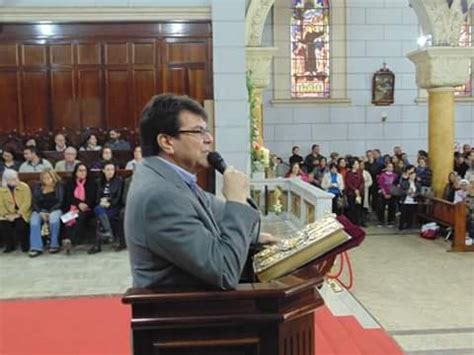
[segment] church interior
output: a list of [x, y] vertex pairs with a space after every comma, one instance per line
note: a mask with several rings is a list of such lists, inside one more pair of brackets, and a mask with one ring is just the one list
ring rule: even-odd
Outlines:
[[[474, 354], [474, 26], [474, 0], [74, 0], [0, 0], [0, 176], [0, 354], [71, 354], [90, 355], [149, 354], [374, 355], [389, 354], [434, 355]], [[250, 195], [260, 209], [263, 230], [284, 240], [331, 217], [354, 243], [333, 245], [277, 278], [243, 283], [234, 291], [149, 294], [134, 294], [123, 224], [128, 186], [142, 158], [139, 124], [143, 108], [154, 95], [165, 93], [187, 95], [201, 104], [208, 114], [207, 127], [214, 138], [214, 147], [229, 164], [250, 176]], [[37, 208], [37, 185], [55, 188], [81, 172], [106, 180], [109, 166], [121, 184], [115, 215], [105, 222], [95, 208], [89, 220], [77, 224], [72, 206], [44, 217]], [[205, 190], [222, 197], [223, 176], [209, 169], [199, 172], [197, 182]], [[12, 178], [24, 187], [21, 194], [11, 200], [16, 216], [8, 213]], [[172, 327], [179, 327], [182, 337], [173, 338]], [[212, 328], [205, 329], [204, 322], [211, 318]]]

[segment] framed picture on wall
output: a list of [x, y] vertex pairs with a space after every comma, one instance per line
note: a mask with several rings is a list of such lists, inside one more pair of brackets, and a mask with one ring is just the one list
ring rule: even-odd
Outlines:
[[386, 106], [390, 105], [394, 103], [394, 97], [395, 77], [394, 73], [389, 69], [387, 68], [385, 62], [383, 68], [376, 72], [373, 77], [372, 90], [372, 104], [379, 106]]

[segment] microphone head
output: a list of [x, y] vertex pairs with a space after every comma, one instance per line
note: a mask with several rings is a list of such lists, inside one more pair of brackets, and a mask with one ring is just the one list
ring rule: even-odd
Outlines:
[[220, 173], [223, 174], [227, 167], [227, 165], [221, 155], [217, 152], [210, 152], [207, 157], [207, 159], [210, 165], [216, 170]]

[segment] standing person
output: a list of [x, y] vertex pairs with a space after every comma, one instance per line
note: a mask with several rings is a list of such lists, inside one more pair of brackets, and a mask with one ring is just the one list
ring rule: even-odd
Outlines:
[[432, 181], [432, 173], [431, 169], [427, 166], [427, 158], [421, 155], [418, 159], [418, 165], [416, 168], [417, 180], [421, 185], [423, 187], [431, 187]]
[[349, 169], [346, 174], [345, 181], [345, 192], [347, 197], [348, 207], [348, 216], [352, 223], [359, 225], [363, 225], [362, 215], [364, 186], [364, 182], [362, 172], [360, 169], [360, 165], [358, 159], [351, 159], [349, 165]]
[[463, 154], [456, 152], [454, 155], [454, 169], [461, 178], [464, 178], [466, 173], [469, 169], [469, 166], [465, 161]]
[[286, 178], [299, 178], [304, 181], [307, 182], [308, 182], [308, 176], [300, 167], [299, 163], [294, 163], [291, 168], [291, 170], [287, 173]]
[[63, 246], [66, 254], [70, 254], [72, 243], [77, 243], [79, 238], [82, 234], [86, 222], [92, 215], [93, 208], [95, 207], [96, 193], [96, 183], [89, 175], [88, 167], [84, 163], [79, 163], [75, 167], [71, 177], [68, 180], [65, 186], [64, 201], [63, 211], [77, 213], [77, 217], [65, 223], [65, 227], [66, 237], [63, 241]]
[[207, 127], [207, 114], [197, 102], [187, 97], [164, 94], [153, 97], [143, 111], [140, 123], [140, 134], [144, 160], [135, 171], [127, 198], [125, 214], [125, 233], [130, 259], [134, 287], [147, 288], [161, 286], [173, 286], [208, 285], [222, 289], [231, 289], [236, 287], [245, 264], [250, 243], [276, 241], [272, 235], [258, 233], [260, 214], [248, 201], [249, 187], [249, 178], [232, 167], [227, 168], [223, 176], [223, 201], [203, 191], [197, 184], [196, 172], [200, 169], [210, 167], [207, 158], [212, 146], [213, 138]]
[[375, 157], [374, 151], [368, 150], [366, 153], [366, 159], [365, 166], [366, 170], [370, 173], [372, 180], [372, 184], [369, 189], [369, 195], [365, 196], [371, 207], [373, 211], [378, 211], [378, 206], [377, 208], [379, 198], [378, 193], [378, 187], [377, 178], [381, 173], [383, 169], [383, 165], [378, 163]]
[[337, 173], [337, 166], [335, 163], [331, 163], [329, 167], [329, 172], [324, 175], [322, 182], [322, 188], [328, 192], [334, 194], [334, 198], [332, 200], [332, 212], [338, 215], [338, 216], [342, 214], [342, 211], [344, 207], [344, 204], [338, 202], [343, 199], [344, 185], [344, 180], [341, 174]]
[[[94, 245], [89, 249], [88, 254], [95, 254], [101, 251], [102, 237], [107, 237], [111, 243], [114, 239], [114, 236], [117, 236], [118, 226], [117, 224], [121, 205], [121, 198], [123, 187], [123, 181], [116, 173], [115, 165], [109, 162], [105, 164], [101, 173], [101, 177], [98, 182], [97, 189], [97, 194], [96, 205], [94, 209], [94, 213], [97, 219], [98, 226]], [[104, 233], [98, 233], [101, 228]], [[116, 227], [113, 229], [112, 224]]]
[[402, 230], [406, 228], [412, 228], [415, 214], [416, 214], [416, 207], [417, 203], [416, 198], [421, 192], [421, 188], [420, 184], [416, 182], [416, 172], [412, 170], [408, 172], [408, 179], [404, 179], [401, 183], [402, 198], [401, 199], [401, 212], [399, 224], [399, 230]]
[[348, 171], [346, 159], [342, 157], [340, 157], [337, 162], [338, 170], [338, 171], [344, 179], [345, 179], [347, 171]]
[[289, 159], [289, 163], [291, 167], [295, 163], [302, 164], [304, 160], [302, 156], [300, 154], [299, 156], [300, 150], [299, 146], [294, 146], [292, 149], [292, 155]]
[[369, 193], [370, 189], [373, 184], [372, 176], [371, 176], [370, 172], [366, 170], [366, 166], [364, 161], [361, 161], [360, 166], [362, 173], [364, 184], [364, 191], [363, 196], [364, 196], [363, 200], [362, 225], [365, 226], [366, 224], [367, 218], [370, 212]]
[[32, 206], [32, 213], [30, 221], [30, 246], [29, 257], [36, 257], [43, 253], [42, 226], [45, 225], [49, 226], [48, 231], [50, 238], [49, 252], [53, 254], [59, 252], [59, 236], [62, 211], [61, 209], [64, 197], [64, 191], [61, 179], [53, 169], [45, 169], [40, 174], [40, 182], [35, 187], [33, 191]]
[[20, 181], [18, 177], [18, 172], [10, 169], [5, 169], [2, 176], [2, 180], [0, 190], [0, 235], [5, 236], [5, 246], [4, 253], [9, 253], [15, 250], [19, 241], [23, 252], [28, 252], [29, 246], [27, 232], [27, 227], [31, 214], [31, 192], [29, 186], [25, 183]]
[[395, 218], [396, 202], [396, 198], [392, 195], [392, 191], [397, 181], [398, 177], [393, 171], [393, 163], [388, 163], [384, 172], [379, 176], [378, 181], [380, 200], [378, 214], [379, 222], [379, 226], [383, 226], [385, 223], [385, 210], [388, 205], [388, 213], [387, 220], [388, 226], [392, 226], [394, 222]]
[[319, 162], [319, 166], [315, 167], [313, 171], [314, 180], [315, 182], [313, 184], [319, 187], [321, 187], [322, 181], [324, 177], [329, 171], [327, 164], [326, 158], [322, 157]]
[[458, 177], [457, 173], [454, 171], [448, 175], [448, 182], [445, 187], [443, 194], [443, 199], [448, 200], [446, 201], [452, 202], [454, 201], [455, 193], [455, 191], [459, 188], [458, 183]]
[[311, 153], [306, 156], [304, 162], [305, 169], [308, 174], [312, 172], [315, 167], [319, 165], [319, 160], [323, 157], [320, 153], [320, 149], [319, 145], [315, 144], [313, 144], [311, 149]]

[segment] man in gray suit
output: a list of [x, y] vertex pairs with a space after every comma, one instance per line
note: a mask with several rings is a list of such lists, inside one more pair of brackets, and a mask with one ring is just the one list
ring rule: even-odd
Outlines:
[[246, 260], [250, 244], [259, 242], [264, 243], [275, 241], [274, 237], [267, 235], [258, 236], [260, 219], [258, 211], [248, 204], [249, 180], [245, 174], [230, 167], [226, 169], [223, 179], [223, 194], [226, 200], [222, 201], [202, 190], [197, 184], [196, 174], [199, 169], [208, 167], [207, 156], [211, 149], [213, 141], [206, 124], [207, 116], [202, 107], [190, 98], [171, 95], [158, 95], [151, 99], [143, 111], [140, 123], [140, 132], [144, 161], [136, 168], [127, 198], [125, 216], [125, 234], [129, 251], [134, 287], [150, 288], [164, 286], [210, 285], [222, 289], [231, 289], [236, 287]]

